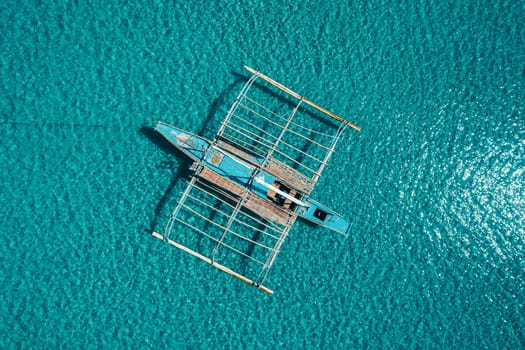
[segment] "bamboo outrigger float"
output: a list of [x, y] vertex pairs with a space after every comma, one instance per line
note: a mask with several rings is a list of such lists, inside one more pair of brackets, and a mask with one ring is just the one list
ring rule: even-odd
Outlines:
[[[298, 217], [335, 231], [346, 236], [351, 225], [340, 214], [309, 197], [343, 132], [348, 126], [358, 131], [359, 127], [316, 104], [252, 68], [244, 66], [252, 74], [235, 100], [212, 141], [161, 122], [154, 128], [173, 145], [193, 160], [191, 179], [172, 213], [163, 233], [153, 232], [153, 236], [166, 242], [267, 293], [272, 294], [272, 290], [263, 285], [287, 235]], [[252, 93], [258, 86], [263, 94]], [[174, 230], [177, 234], [177, 240], [170, 238]], [[268, 88], [278, 88], [270, 93]]]

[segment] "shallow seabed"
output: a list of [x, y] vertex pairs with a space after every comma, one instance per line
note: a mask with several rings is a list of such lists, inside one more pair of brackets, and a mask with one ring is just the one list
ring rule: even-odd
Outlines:
[[[394, 4], [377, 1], [205, 1], [195, 5], [190, 1], [59, 1], [51, 2], [7, 0], [0, 7], [0, 238], [0, 349], [98, 348], [173, 349], [245, 348], [326, 349], [374, 348], [425, 349], [516, 349], [525, 347], [525, 1], [410, 1]], [[299, 222], [290, 234], [267, 282], [277, 292], [270, 297], [149, 236], [148, 229], [162, 230], [167, 214], [181, 191], [187, 164], [178, 154], [168, 152], [151, 139], [147, 128], [161, 120], [211, 138], [244, 80], [243, 63], [253, 67], [361, 126], [363, 132], [348, 131], [312, 195], [355, 220], [348, 238]]]

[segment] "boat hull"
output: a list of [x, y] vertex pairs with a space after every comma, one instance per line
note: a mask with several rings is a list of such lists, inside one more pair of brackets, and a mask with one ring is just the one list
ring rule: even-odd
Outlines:
[[344, 219], [342, 215], [339, 214], [333, 210], [311, 198], [309, 198], [307, 202], [307, 206], [298, 208], [297, 212], [298, 216], [304, 219], [316, 224], [345, 235], [347, 235], [349, 230], [350, 224], [347, 220]]
[[159, 121], [155, 129], [174, 146], [195, 162], [199, 163], [223, 178], [239, 186], [248, 190], [259, 197], [270, 202], [279, 209], [287, 211], [313, 223], [346, 235], [350, 224], [339, 214], [308, 196], [302, 194], [286, 185], [286, 179], [280, 179], [268, 173], [252, 162], [246, 161], [215, 145], [209, 140]]

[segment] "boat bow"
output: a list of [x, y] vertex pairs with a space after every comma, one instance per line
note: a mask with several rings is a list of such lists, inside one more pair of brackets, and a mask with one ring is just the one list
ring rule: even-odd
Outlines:
[[193, 160], [196, 161], [200, 161], [206, 153], [210, 145], [210, 142], [199, 136], [159, 121], [154, 129], [158, 132], [167, 140], [178, 149]]

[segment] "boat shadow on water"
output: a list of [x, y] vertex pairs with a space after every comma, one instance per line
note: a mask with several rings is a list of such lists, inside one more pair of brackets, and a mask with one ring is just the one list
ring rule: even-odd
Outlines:
[[[177, 168], [175, 173], [154, 210], [154, 215], [145, 231], [149, 234], [153, 232], [159, 221], [163, 209], [167, 203], [177, 182], [182, 179], [191, 177], [191, 171], [188, 164], [192, 163], [188, 161], [183, 157], [179, 157], [182, 161]], [[153, 143], [157, 146], [164, 152], [170, 154], [174, 153], [174, 148], [166, 139], [161, 136], [151, 127], [144, 126], [140, 129], [140, 133], [148, 138]], [[177, 163], [175, 160], [166, 161], [166, 160], [159, 163], [156, 167], [165, 168], [173, 169]], [[176, 152], [182, 155], [182, 152], [178, 151]]]
[[[178, 181], [184, 179], [189, 179], [193, 171], [189, 169], [192, 162], [188, 160], [184, 153], [176, 148], [152, 127], [146, 126], [142, 126], [138, 132], [146, 137], [161, 150], [167, 154], [172, 155], [172, 160], [165, 160], [156, 165], [161, 168], [168, 168], [173, 169], [177, 166], [175, 173], [154, 210], [154, 215], [145, 231], [150, 235], [157, 226], [163, 210], [171, 197]], [[238, 84], [242, 84], [249, 78], [241, 74], [231, 71], [236, 78], [234, 82], [227, 86], [211, 104], [207, 115], [202, 124], [200, 129], [196, 134], [205, 135], [208, 131], [215, 130], [217, 126], [214, 119], [219, 112], [221, 107], [227, 105], [226, 97], [237, 88]]]

